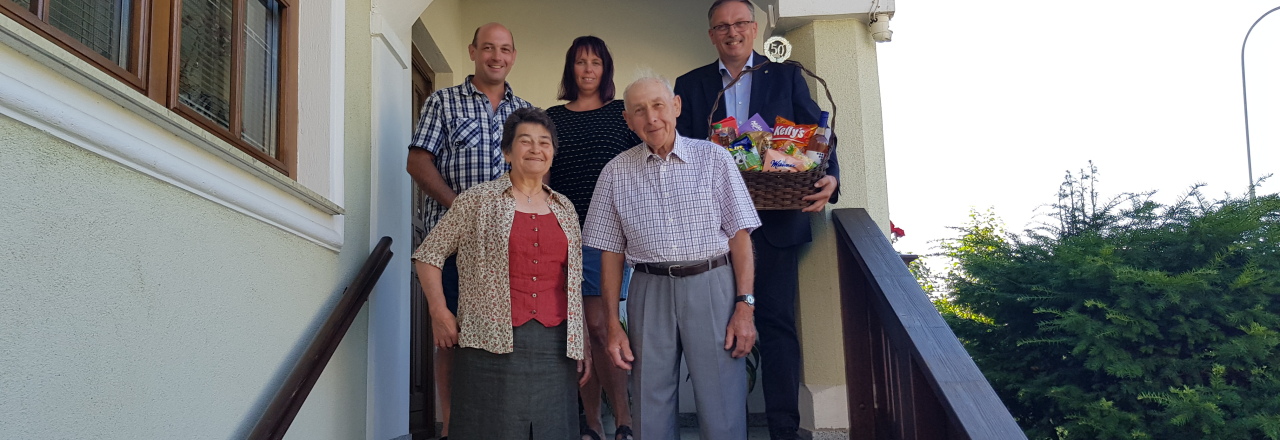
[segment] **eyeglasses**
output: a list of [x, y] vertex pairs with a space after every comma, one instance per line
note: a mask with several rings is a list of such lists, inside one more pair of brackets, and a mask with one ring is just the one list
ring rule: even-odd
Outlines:
[[754, 21], [740, 21], [730, 24], [724, 24], [713, 26], [710, 29], [719, 34], [728, 34], [730, 27], [739, 32], [745, 31], [750, 24], [754, 24]]

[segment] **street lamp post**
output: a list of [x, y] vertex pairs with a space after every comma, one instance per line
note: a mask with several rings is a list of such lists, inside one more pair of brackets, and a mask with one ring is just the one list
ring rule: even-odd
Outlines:
[[1245, 47], [1252, 31], [1261, 20], [1271, 13], [1280, 10], [1280, 7], [1276, 7], [1261, 15], [1250, 27], [1242, 43], [1241, 54], [1242, 89], [1244, 108], [1244, 117], [1246, 141], [1246, 151], [1248, 167], [1249, 187], [1249, 194], [1251, 201], [1255, 196], [1255, 183], [1252, 171], [1251, 151], [1247, 97], [1247, 86], [1245, 70]]

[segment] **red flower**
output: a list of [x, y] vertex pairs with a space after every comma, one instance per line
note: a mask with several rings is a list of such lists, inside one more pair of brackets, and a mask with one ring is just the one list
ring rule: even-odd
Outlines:
[[896, 237], [900, 238], [905, 236], [905, 231], [901, 228], [897, 227], [891, 220], [890, 228], [891, 226], [891, 234]]

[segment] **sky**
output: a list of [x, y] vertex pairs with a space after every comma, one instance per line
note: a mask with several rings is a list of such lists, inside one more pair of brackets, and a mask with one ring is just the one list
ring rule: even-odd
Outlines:
[[[893, 41], [877, 44], [891, 220], [908, 234], [894, 245], [901, 253], [937, 253], [936, 240], [958, 235], [947, 227], [964, 225], [971, 210], [994, 210], [1010, 231], [1019, 232], [1043, 220], [1067, 171], [1078, 172], [1092, 160], [1098, 169], [1097, 189], [1105, 199], [1126, 192], [1157, 191], [1156, 201], [1172, 202], [1198, 182], [1209, 197], [1246, 194], [1249, 185], [1241, 84], [1241, 44], [1249, 27], [1280, 0], [1153, 1], [1119, 0], [1098, 3], [995, 0], [975, 3], [950, 0], [899, 0], [891, 25]], [[1280, 14], [1279, 10], [1259, 22], [1248, 41], [1245, 55], [1254, 177], [1278, 174], [1256, 190], [1260, 194], [1280, 192]]]

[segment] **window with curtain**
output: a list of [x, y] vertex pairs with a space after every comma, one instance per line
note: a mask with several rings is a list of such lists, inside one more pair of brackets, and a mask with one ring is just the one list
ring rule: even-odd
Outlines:
[[288, 163], [296, 146], [280, 135], [297, 129], [283, 126], [294, 117], [291, 69], [296, 70], [296, 61], [287, 57], [297, 50], [288, 35], [296, 32], [296, 16], [287, 0], [0, 0], [0, 12], [22, 23], [211, 132], [281, 172], [292, 176], [294, 164]]

